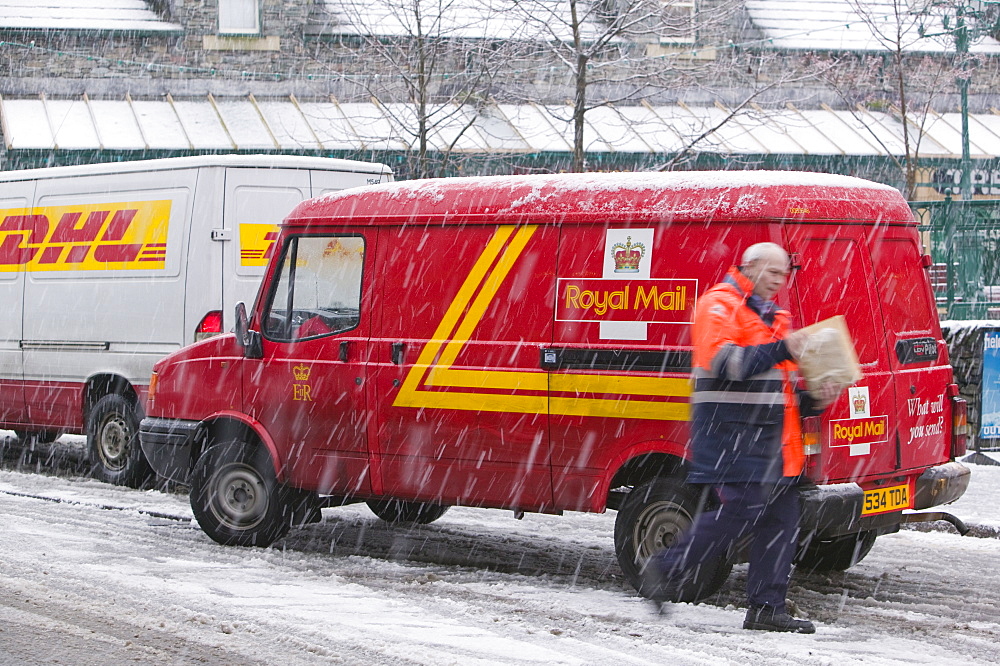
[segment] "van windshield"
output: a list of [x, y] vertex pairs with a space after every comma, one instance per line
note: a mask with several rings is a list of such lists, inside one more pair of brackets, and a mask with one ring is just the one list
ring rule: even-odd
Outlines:
[[284, 248], [269, 306], [264, 318], [263, 333], [269, 340], [286, 341], [317, 337], [356, 328], [360, 321], [360, 299], [365, 250], [364, 238], [356, 236], [303, 236], [291, 238]]

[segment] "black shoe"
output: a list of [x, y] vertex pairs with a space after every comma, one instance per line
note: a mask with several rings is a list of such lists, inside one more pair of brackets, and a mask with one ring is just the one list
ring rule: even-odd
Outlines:
[[743, 629], [810, 634], [815, 633], [815, 627], [809, 620], [795, 619], [785, 611], [778, 612], [774, 607], [767, 606], [749, 607], [743, 625]]

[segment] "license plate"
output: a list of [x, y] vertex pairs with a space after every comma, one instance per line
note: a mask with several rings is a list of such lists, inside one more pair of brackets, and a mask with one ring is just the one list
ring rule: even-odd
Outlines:
[[870, 515], [911, 508], [911, 494], [909, 484], [865, 491], [862, 515]]

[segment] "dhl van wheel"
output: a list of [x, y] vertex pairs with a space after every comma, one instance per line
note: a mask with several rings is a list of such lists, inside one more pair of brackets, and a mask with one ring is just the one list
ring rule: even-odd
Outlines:
[[223, 545], [266, 547], [284, 536], [293, 522], [293, 511], [288, 499], [288, 494], [275, 477], [273, 466], [266, 449], [240, 441], [230, 441], [212, 446], [199, 458], [192, 473], [190, 496], [191, 507], [200, 527], [213, 540]]
[[368, 500], [366, 503], [373, 513], [381, 519], [389, 523], [406, 523], [429, 524], [442, 517], [449, 507], [445, 505], [394, 500]]
[[875, 531], [864, 531], [859, 533], [831, 539], [812, 539], [801, 546], [795, 558], [796, 566], [802, 570], [818, 573], [826, 573], [834, 571], [843, 571], [860, 562], [870, 551], [874, 545], [876, 538]]
[[[617, 559], [627, 580], [641, 594], [648, 597], [652, 592], [642, 573], [650, 557], [674, 543], [694, 522], [700, 499], [700, 493], [679, 479], [667, 478], [656, 478], [632, 489], [620, 506], [615, 525], [615, 543]], [[694, 575], [682, 585], [671, 591], [669, 600], [677, 602], [699, 600], [711, 596], [724, 584], [732, 568], [732, 562], [724, 555], [711, 562], [702, 564]]]
[[141, 409], [133, 402], [118, 394], [110, 394], [101, 398], [89, 413], [87, 424], [87, 436], [93, 477], [109, 483], [136, 488], [142, 487], [152, 474], [152, 470], [141, 449], [138, 435]]

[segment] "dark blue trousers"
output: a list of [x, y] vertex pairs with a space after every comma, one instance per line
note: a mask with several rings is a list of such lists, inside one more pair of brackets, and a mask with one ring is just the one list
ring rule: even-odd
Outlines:
[[786, 609], [786, 596], [799, 530], [800, 502], [797, 487], [793, 484], [723, 484], [715, 487], [722, 505], [717, 510], [702, 513], [681, 539], [653, 557], [647, 566], [655, 566], [666, 582], [680, 581], [700, 564], [726, 554], [731, 546], [748, 535], [752, 535], [749, 557], [747, 600], [751, 606], [769, 605], [784, 613]]

